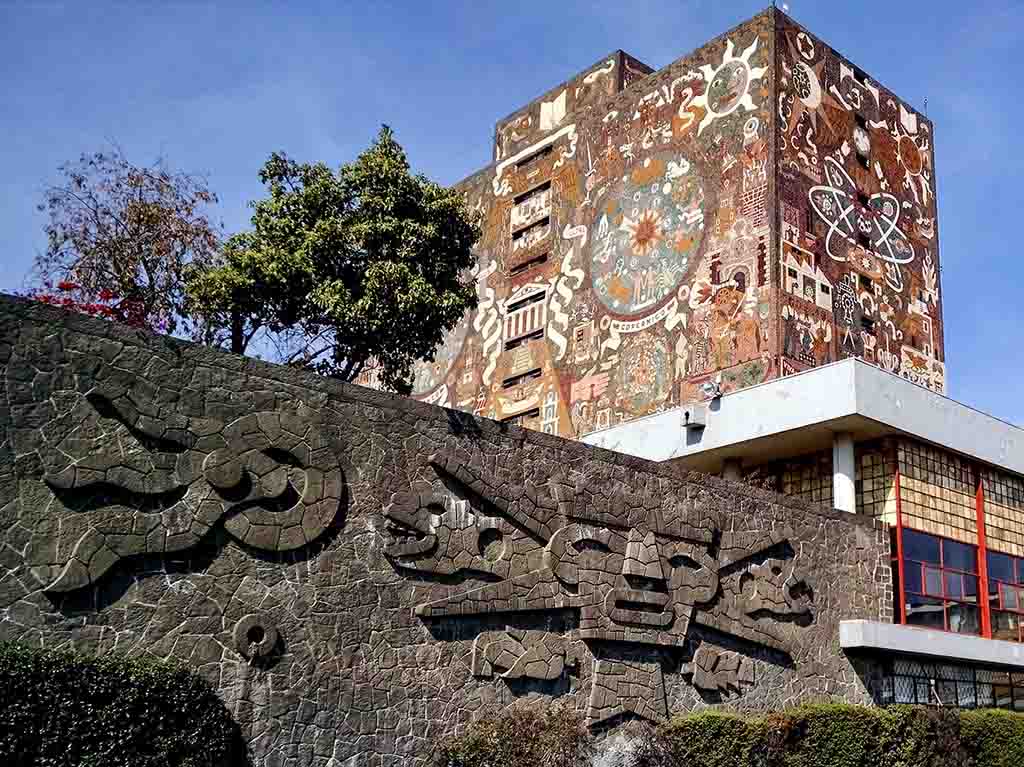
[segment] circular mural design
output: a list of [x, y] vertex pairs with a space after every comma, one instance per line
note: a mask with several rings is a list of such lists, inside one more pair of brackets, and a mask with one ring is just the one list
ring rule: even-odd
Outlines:
[[900, 137], [898, 145], [898, 153], [901, 161], [908, 173], [913, 176], [919, 176], [923, 169], [923, 161], [920, 149], [914, 139], [905, 135]]
[[600, 301], [610, 310], [620, 315], [634, 315], [656, 304], [672, 293], [682, 280], [690, 261], [696, 254], [703, 238], [705, 199], [703, 185], [688, 159], [675, 155], [667, 154], [647, 159], [606, 196], [600, 206], [596, 230], [591, 239], [591, 280]]
[[750, 69], [744, 60], [733, 60], [724, 64], [717, 70], [709, 88], [707, 97], [710, 110], [720, 116], [728, 115], [738, 106], [740, 101], [746, 94], [750, 79]]
[[457, 359], [469, 330], [470, 319], [467, 315], [445, 338], [437, 347], [432, 360], [428, 362], [417, 362], [414, 367], [414, 376], [412, 394], [417, 395], [427, 394], [444, 382], [448, 371]]

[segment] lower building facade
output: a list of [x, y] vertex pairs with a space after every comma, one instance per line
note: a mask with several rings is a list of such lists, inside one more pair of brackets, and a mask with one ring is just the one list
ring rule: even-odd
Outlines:
[[872, 685], [876, 701], [1024, 708], [1022, 658], [1001, 645], [1024, 643], [1024, 430], [853, 360], [664, 413], [635, 424], [625, 424], [587, 438], [587, 442], [726, 477], [883, 523], [888, 532], [892, 552], [893, 624], [987, 640], [978, 657], [956, 660], [962, 645], [943, 646], [942, 653], [919, 655], [894, 640], [892, 647], [851, 645], [851, 652], [866, 651], [878, 661], [879, 678]]

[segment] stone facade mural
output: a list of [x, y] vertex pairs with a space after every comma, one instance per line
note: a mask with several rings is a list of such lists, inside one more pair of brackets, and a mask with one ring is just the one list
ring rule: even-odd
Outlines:
[[840, 619], [891, 619], [890, 556], [886, 534], [870, 520], [825, 511], [759, 490], [717, 481], [459, 413], [5, 298], [0, 305], [0, 637], [40, 645], [178, 659], [208, 677], [240, 723], [257, 765], [424, 765], [437, 738], [518, 701], [565, 699], [601, 734], [637, 719], [651, 721], [714, 704], [755, 711], [825, 697], [869, 703], [865, 667], [841, 654], [836, 641]]
[[[942, 393], [945, 384], [930, 122], [772, 8], [656, 73], [619, 51], [497, 124], [494, 163], [461, 183], [471, 205], [484, 216], [477, 271], [480, 306], [420, 370], [415, 396], [429, 402], [573, 438], [625, 421], [705, 398], [699, 385], [715, 379], [724, 392], [854, 355]], [[360, 382], [374, 385], [372, 370]]]

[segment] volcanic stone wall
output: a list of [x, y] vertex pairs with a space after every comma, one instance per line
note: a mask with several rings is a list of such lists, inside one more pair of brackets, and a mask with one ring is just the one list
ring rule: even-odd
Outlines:
[[890, 619], [889, 546], [882, 530], [869, 521], [518, 428], [7, 298], [0, 300], [0, 640], [183, 660], [211, 681], [242, 726], [256, 765], [422, 765], [438, 737], [520, 700], [566, 700], [603, 734], [630, 720], [660, 721], [671, 714], [712, 706], [756, 711], [823, 697], [869, 703], [863, 674], [838, 648], [838, 622], [845, 618]]

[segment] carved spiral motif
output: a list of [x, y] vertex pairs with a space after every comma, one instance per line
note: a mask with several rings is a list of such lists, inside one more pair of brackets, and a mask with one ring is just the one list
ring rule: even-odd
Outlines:
[[245, 616], [236, 622], [233, 632], [233, 638], [237, 649], [245, 657], [250, 660], [256, 660], [268, 657], [278, 642], [279, 636], [278, 629], [268, 616], [258, 613], [254, 613]]

